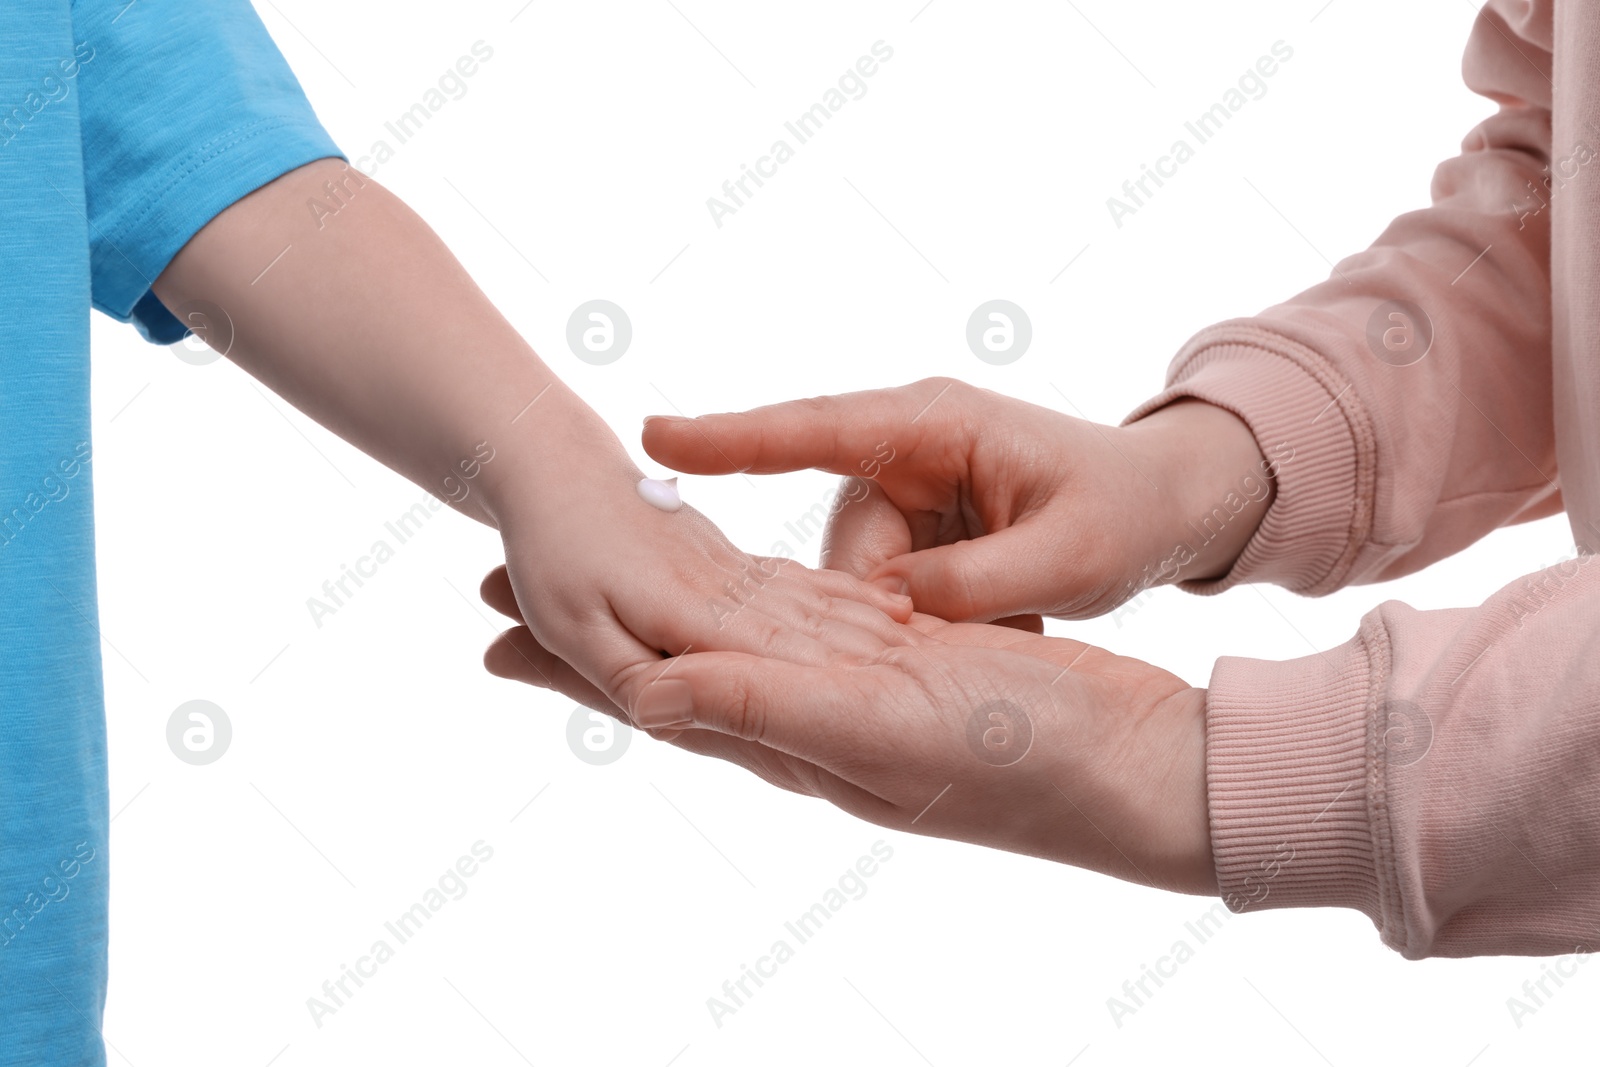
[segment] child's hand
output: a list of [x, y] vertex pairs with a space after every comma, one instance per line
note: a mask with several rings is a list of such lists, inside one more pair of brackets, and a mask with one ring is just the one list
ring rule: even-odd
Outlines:
[[[957, 620], [990, 620], [1029, 612], [1081, 619], [1111, 610], [1149, 584], [1224, 574], [1255, 529], [1270, 502], [1270, 482], [1249, 427], [1227, 411], [1195, 400], [1176, 403], [1126, 427], [1101, 426], [947, 379], [932, 379], [906, 387], [788, 402], [741, 413], [647, 420], [643, 444], [653, 458], [678, 470], [696, 473], [775, 472], [814, 467], [853, 477], [829, 523], [822, 564], [910, 593], [919, 611]], [[1262, 492], [1205, 544], [1188, 524], [1208, 516], [1251, 475]], [[1197, 550], [1191, 558], [1174, 551], [1185, 542]]]
[[904, 632], [885, 612], [902, 621], [911, 617], [910, 600], [835, 572], [809, 570], [794, 561], [751, 556], [733, 547], [712, 523], [688, 505], [670, 513], [657, 510], [637, 495], [640, 474], [608, 431], [595, 423], [586, 444], [573, 437], [543, 450], [522, 476], [508, 480], [505, 466], [487, 486], [507, 556], [506, 580], [533, 635], [618, 706], [632, 708], [637, 678], [667, 655], [693, 650], [732, 650], [812, 664], [872, 661], [887, 648], [905, 643]]
[[[1133, 881], [1189, 893], [1215, 892], [1204, 767], [1204, 692], [1153, 666], [1070, 640], [1041, 637], [994, 625], [952, 624], [920, 615], [903, 630], [905, 643], [884, 650], [871, 665], [843, 655], [814, 666], [737, 653], [695, 653], [644, 669], [634, 680], [643, 686], [633, 717], [656, 735], [686, 749], [736, 762], [782, 788], [823, 798], [858, 817], [892, 828], [972, 842], [1081, 866]], [[518, 627], [498, 638], [485, 659], [493, 673], [559, 690], [575, 701], [615, 714], [604, 699]], [[508, 607], [492, 576], [484, 591], [492, 605]]]
[[[823, 652], [873, 654], [894, 634], [888, 619], [861, 598], [908, 617], [911, 604], [835, 575], [798, 578], [800, 567], [756, 564], [694, 511], [658, 512], [637, 495], [638, 472], [614, 436], [511, 328], [425, 223], [377, 183], [333, 159], [297, 168], [222, 211], [176, 255], [152, 288], [189, 326], [202, 324], [187, 308], [210, 308], [206, 341], [338, 434], [502, 535], [513, 585], [533, 633], [624, 707], [638, 670], [689, 647], [735, 649], [814, 662]], [[306, 213], [307, 198], [319, 200], [342, 189], [336, 225]]]

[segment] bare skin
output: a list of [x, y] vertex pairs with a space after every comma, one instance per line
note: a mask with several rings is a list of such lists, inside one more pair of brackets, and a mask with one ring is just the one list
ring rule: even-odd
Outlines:
[[[220, 307], [232, 330], [207, 330], [207, 342], [227, 345], [227, 357], [328, 428], [468, 515], [500, 531], [520, 612], [540, 641], [619, 706], [632, 706], [646, 669], [689, 647], [735, 649], [822, 664], [842, 655], [869, 658], [905, 639], [884, 612], [908, 619], [910, 602], [846, 577], [758, 559], [736, 549], [706, 518], [688, 507], [667, 515], [637, 497], [638, 471], [612, 432], [517, 335], [424, 221], [374, 181], [330, 158], [290, 172], [224, 210], [187, 243], [153, 285], [156, 296], [183, 318], [196, 300]], [[311, 199], [329, 202], [332, 189], [343, 206], [331, 217], [306, 210]]]
[[[952, 620], [985, 621], [1031, 613], [1078, 619], [1103, 614], [1150, 585], [1226, 574], [1273, 500], [1271, 479], [1262, 477], [1264, 459], [1248, 426], [1228, 411], [1200, 401], [1179, 401], [1127, 426], [1098, 425], [949, 379], [932, 379], [904, 387], [786, 402], [739, 413], [647, 420], [643, 441], [649, 455], [672, 468], [691, 473], [767, 473], [816, 468], [868, 481], [830, 520], [822, 564], [912, 595], [918, 610]], [[1206, 543], [1189, 524], [1214, 512], [1231, 494], [1242, 507]], [[1240, 493], [1247, 476], [1260, 489], [1259, 500]], [[1193, 557], [1173, 556], [1180, 543], [1193, 546]]]
[[[918, 614], [903, 630], [906, 640], [865, 665], [842, 657], [830, 664], [807, 665], [738, 653], [693, 653], [649, 668], [633, 720], [656, 736], [688, 750], [734, 762], [782, 789], [819, 797], [874, 824], [1036, 856], [1179, 892], [1210, 895], [1217, 890], [1210, 845], [1204, 763], [1204, 693], [1161, 669], [1078, 642], [985, 624], [954, 624]], [[620, 710], [519, 626], [504, 633], [486, 653], [486, 665], [494, 674], [559, 691], [567, 698], [616, 716]], [[482, 593], [489, 604], [515, 620], [516, 604], [502, 568], [486, 578]]]
[[[846, 475], [845, 504], [829, 516], [823, 563], [912, 596], [920, 612], [1007, 624], [950, 623], [921, 613], [904, 628], [908, 640], [869, 663], [795, 664], [770, 656], [695, 653], [654, 668], [630, 718], [661, 740], [740, 764], [781, 788], [821, 797], [869, 821], [1065, 862], [1150, 885], [1203, 895], [1217, 891], [1209, 835], [1204, 755], [1205, 692], [1156, 667], [1074, 641], [1041, 636], [1041, 614], [1083, 619], [1110, 610], [1150, 584], [1225, 575], [1273, 500], [1270, 470], [1246, 423], [1219, 407], [1183, 400], [1125, 427], [1100, 426], [945, 378], [894, 389], [793, 401], [743, 413], [646, 421], [646, 451], [666, 465], [692, 473], [771, 473], [814, 467]], [[485, 663], [495, 674], [550, 687], [601, 711], [620, 712], [520, 626], [491, 645]], [[517, 620], [516, 603], [502, 571], [483, 583], [485, 601]], [[1027, 750], [1012, 763], [973, 738], [1013, 742], [1025, 732]], [[1206, 537], [1190, 524], [1228, 500], [1227, 520]]]

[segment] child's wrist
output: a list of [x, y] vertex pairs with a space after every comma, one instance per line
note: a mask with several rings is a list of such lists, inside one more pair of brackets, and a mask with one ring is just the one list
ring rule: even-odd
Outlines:
[[[595, 413], [557, 383], [551, 392], [561, 389], [563, 395], [541, 413], [542, 401], [501, 435], [498, 446], [492, 436], [488, 443], [495, 448], [495, 459], [483, 466], [479, 487], [482, 509], [491, 524], [504, 533], [508, 526], [541, 526], [546, 517], [570, 509], [573, 504], [611, 484], [632, 493], [641, 473], [615, 435]], [[530, 421], [535, 411], [541, 415], [537, 421]]]

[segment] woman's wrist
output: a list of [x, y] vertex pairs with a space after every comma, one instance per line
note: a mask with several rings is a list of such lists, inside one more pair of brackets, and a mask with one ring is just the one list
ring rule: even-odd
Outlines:
[[1217, 579], [1227, 574], [1259, 526], [1276, 494], [1269, 466], [1247, 423], [1230, 411], [1202, 400], [1184, 399], [1161, 408], [1126, 428], [1144, 439], [1163, 503], [1156, 527], [1163, 532], [1161, 559], [1151, 570], [1152, 584]]

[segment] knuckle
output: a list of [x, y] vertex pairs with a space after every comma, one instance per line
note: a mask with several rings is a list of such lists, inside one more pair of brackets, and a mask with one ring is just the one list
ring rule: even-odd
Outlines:
[[761, 654], [772, 655], [780, 649], [785, 628], [776, 620], [764, 615], [757, 615], [753, 615], [749, 623], [752, 628], [751, 638], [754, 648]]
[[949, 399], [959, 400], [974, 395], [981, 391], [964, 380], [947, 376], [937, 376], [927, 380], [928, 385], [932, 388], [934, 396], [942, 395]]
[[952, 611], [955, 619], [966, 619], [977, 615], [982, 604], [986, 603], [988, 592], [991, 584], [985, 576], [975, 568], [963, 565], [949, 568], [945, 575], [946, 610]]
[[798, 581], [794, 583], [791, 593], [802, 616], [809, 619], [829, 610], [834, 598], [834, 593], [841, 588], [843, 576], [835, 573], [814, 572], [807, 581]]
[[792, 402], [794, 410], [806, 415], [813, 415], [818, 416], [828, 414], [832, 407], [832, 398], [827, 396], [813, 396], [798, 399]]
[[727, 729], [734, 735], [748, 741], [760, 743], [764, 740], [766, 723], [765, 716], [761, 713], [759, 702], [754, 699], [751, 682], [747, 678], [742, 680], [734, 687], [725, 712]]

